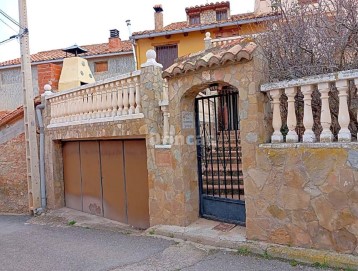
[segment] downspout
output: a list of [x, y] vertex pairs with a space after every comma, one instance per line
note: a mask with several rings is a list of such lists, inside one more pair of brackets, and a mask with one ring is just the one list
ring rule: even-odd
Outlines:
[[42, 101], [42, 103], [36, 106], [37, 122], [39, 127], [40, 133], [40, 139], [39, 154], [39, 158], [40, 166], [39, 164], [40, 172], [40, 185], [41, 201], [41, 205], [42, 211], [44, 211], [46, 207], [46, 183], [45, 174], [44, 147], [44, 138], [45, 140], [42, 112], [41, 112], [45, 107], [45, 105]]

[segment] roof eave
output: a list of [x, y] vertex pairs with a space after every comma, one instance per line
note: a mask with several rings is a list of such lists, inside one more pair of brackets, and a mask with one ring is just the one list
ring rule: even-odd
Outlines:
[[[88, 59], [99, 58], [104, 57], [108, 57], [122, 55], [133, 54], [132, 50], [128, 51], [120, 52], [106, 54], [102, 54], [86, 56], [83, 56], [83, 58]], [[64, 58], [56, 58], [56, 59], [40, 61], [35, 61], [31, 62], [31, 65], [35, 65], [51, 63], [55, 63], [62, 62]], [[0, 66], [0, 70], [3, 69], [10, 68], [14, 68], [21, 67], [21, 62], [20, 64], [16, 64], [3, 66]]]
[[178, 34], [197, 31], [205, 30], [222, 27], [240, 25], [254, 23], [272, 20], [279, 18], [278, 14], [273, 16], [269, 16], [258, 18], [247, 19], [228, 22], [221, 23], [217, 23], [205, 25], [202, 25], [194, 27], [188, 27], [181, 29], [158, 32], [157, 32], [145, 34], [135, 35], [130, 36], [130, 39], [139, 40], [137, 39], [150, 38], [162, 36]]

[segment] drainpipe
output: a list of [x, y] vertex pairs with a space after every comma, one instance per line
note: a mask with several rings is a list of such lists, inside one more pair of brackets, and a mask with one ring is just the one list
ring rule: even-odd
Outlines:
[[43, 210], [46, 208], [46, 189], [45, 184], [46, 186], [45, 173], [44, 150], [44, 128], [42, 116], [42, 112], [41, 112], [45, 107], [44, 103], [42, 103], [36, 106], [36, 108], [37, 120], [40, 131], [40, 137], [39, 158], [40, 166], [39, 164], [40, 170], [40, 179], [41, 199], [41, 206]]
[[[39, 154], [39, 158], [40, 166], [39, 164], [40, 172], [40, 185], [41, 201], [41, 205], [42, 211], [44, 211], [47, 205], [46, 200], [46, 186], [45, 167], [45, 163], [44, 154], [45, 156], [44, 148], [45, 140], [44, 127], [43, 120], [42, 111], [45, 107], [45, 105], [43, 101], [42, 102], [42, 103], [36, 106], [36, 109], [37, 121], [40, 131], [40, 141]], [[51, 89], [51, 85], [47, 84], [44, 87], [45, 92], [44, 95], [52, 94]]]

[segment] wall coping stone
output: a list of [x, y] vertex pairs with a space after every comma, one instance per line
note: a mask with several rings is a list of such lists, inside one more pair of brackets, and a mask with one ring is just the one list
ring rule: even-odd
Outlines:
[[297, 148], [295, 149], [302, 148], [311, 148], [315, 149], [326, 148], [326, 149], [339, 148], [345, 149], [358, 148], [358, 142], [341, 143], [337, 142], [325, 143], [321, 143], [317, 142], [319, 143], [271, 143], [261, 144], [260, 143], [259, 148], [266, 149], [284, 149]]
[[89, 124], [105, 122], [109, 122], [127, 120], [136, 119], [140, 119], [144, 118], [144, 114], [142, 113], [137, 113], [139, 114], [123, 115], [121, 116], [107, 117], [95, 119], [84, 120], [80, 120], [68, 122], [59, 123], [51, 124], [47, 126], [48, 129], [52, 128], [63, 127], [72, 126], [76, 125]]
[[354, 69], [356, 70], [350, 70], [333, 73], [305, 77], [297, 79], [292, 80], [288, 80], [277, 82], [269, 83], [261, 85], [261, 92], [267, 92], [273, 90], [282, 89], [292, 87], [298, 87], [304, 85], [309, 85], [322, 83], [329, 82], [334, 82], [338, 80], [350, 80], [356, 78], [358, 78], [358, 69]]

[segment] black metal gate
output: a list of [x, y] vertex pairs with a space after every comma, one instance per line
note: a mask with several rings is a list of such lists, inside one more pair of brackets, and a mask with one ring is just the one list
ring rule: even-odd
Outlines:
[[238, 107], [238, 92], [230, 89], [224, 89], [216, 95], [206, 96], [196, 98], [195, 106], [196, 118], [196, 131], [199, 183], [200, 199], [200, 213], [202, 217], [213, 219], [236, 224], [245, 225], [246, 216], [245, 212], [244, 189], [241, 161], [241, 155]]

